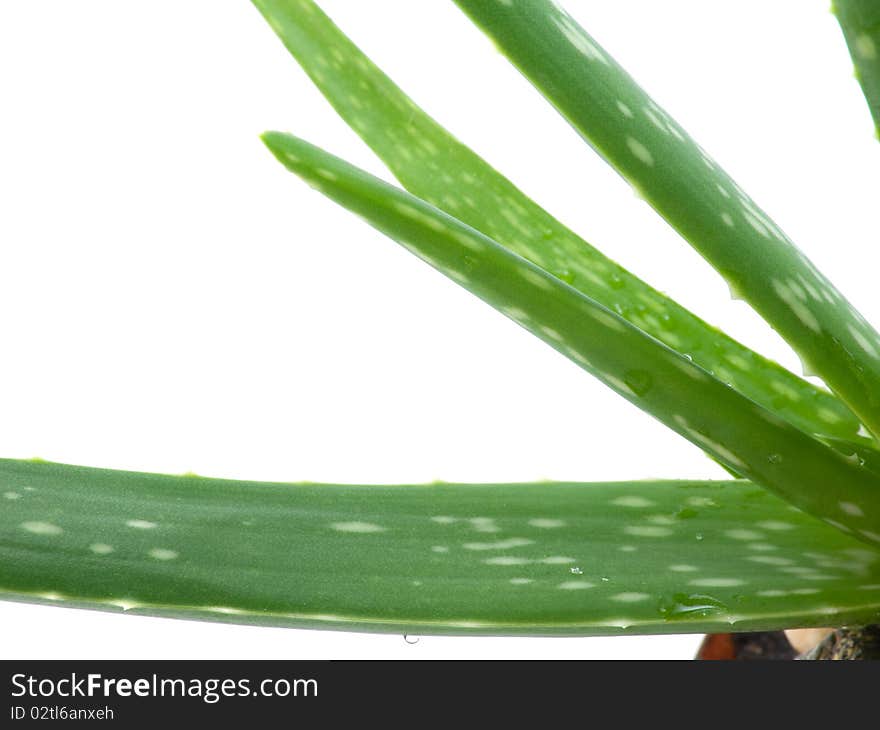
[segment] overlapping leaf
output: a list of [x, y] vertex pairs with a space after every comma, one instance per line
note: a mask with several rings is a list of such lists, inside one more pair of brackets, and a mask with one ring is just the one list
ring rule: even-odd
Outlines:
[[[880, 337], [872, 327], [792, 243], [784, 233], [684, 130], [563, 10], [552, 0], [511, 0], [505, 3], [480, 0], [455, 1], [492, 39], [500, 49], [556, 108], [727, 281], [792, 345], [811, 372], [818, 375], [845, 401], [875, 435], [880, 434]], [[858, 3], [859, 7], [875, 7], [876, 3]]]
[[605, 384], [701, 448], [729, 468], [777, 492], [802, 509], [868, 541], [880, 544], [880, 481], [874, 472], [813, 438], [716, 379], [686, 357], [674, 351], [567, 284], [507, 250], [483, 234], [412, 195], [386, 183], [291, 135], [270, 131], [263, 138], [280, 162], [320, 191], [353, 212], [602, 380]]
[[[875, 450], [850, 447], [858, 422], [836, 401], [730, 341], [594, 252], [418, 111], [336, 31], [310, 1], [258, 2], [319, 85], [409, 187], [429, 199], [429, 203], [385, 184], [293, 137], [272, 133], [264, 139], [286, 166], [522, 325], [738, 473], [748, 474], [802, 509], [746, 481], [573, 484], [370, 486], [251, 483], [101, 470], [32, 462], [0, 461], [0, 598], [152, 614], [274, 625], [422, 633], [537, 634], [571, 635], [740, 630], [877, 622], [880, 611], [880, 551], [842, 533], [875, 543], [880, 505]], [[791, 304], [812, 297], [807, 278], [787, 281], [792, 297], [780, 296], [804, 325], [810, 310]], [[602, 53], [573, 28], [557, 28], [587, 61], [604, 65]], [[396, 115], [411, 114], [412, 128], [386, 125], [383, 103]], [[739, 203], [770, 235], [779, 232], [740, 196]], [[857, 343], [867, 353], [867, 331], [854, 329], [838, 349]], [[652, 112], [673, 137], [683, 133], [656, 108]], [[626, 144], [644, 166], [655, 152]], [[504, 9], [544, 4], [513, 0], [490, 5]], [[823, 434], [841, 454], [799, 429]]]
[[311, 0], [253, 0], [295, 58], [340, 115], [384, 161], [406, 189], [471, 226], [599, 302], [674, 349], [687, 354], [703, 368], [806, 431], [849, 441], [859, 440], [859, 422], [841, 402], [721, 333], [620, 267], [551, 216], [418, 107], [350, 41]]

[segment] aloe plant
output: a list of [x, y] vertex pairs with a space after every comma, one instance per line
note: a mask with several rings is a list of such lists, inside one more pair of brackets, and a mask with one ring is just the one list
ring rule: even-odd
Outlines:
[[856, 75], [862, 87], [876, 126], [880, 126], [880, 69], [877, 62], [880, 57], [880, 8], [870, 0], [837, 0], [832, 7], [838, 18], [855, 65]]
[[[340, 115], [388, 167], [402, 187], [393, 186], [289, 133], [267, 132], [262, 141], [284, 166], [704, 451], [732, 474], [732, 480], [589, 483], [451, 484], [372, 486], [260, 483], [103, 470], [33, 461], [0, 461], [0, 598], [148, 614], [269, 625], [443, 634], [585, 635], [707, 632], [870, 624], [880, 615], [880, 464], [875, 436], [880, 430], [880, 337], [730, 176], [566, 12], [547, 0], [455, 0], [587, 141], [787, 340], [830, 391], [799, 377], [719, 331], [613, 262], [546, 211], [421, 109], [355, 46], [312, 0], [253, 0], [276, 34]], [[838, 2], [837, 10], [868, 101], [876, 115], [876, 25], [871, 3]], [[297, 555], [294, 571], [284, 557]]]

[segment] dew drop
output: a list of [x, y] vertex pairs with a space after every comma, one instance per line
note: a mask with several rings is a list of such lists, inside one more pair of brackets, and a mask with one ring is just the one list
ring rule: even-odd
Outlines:
[[819, 375], [816, 371], [804, 357], [799, 355], [801, 366], [802, 374], [806, 377], [816, 377]]
[[557, 278], [561, 279], [563, 281], [568, 284], [572, 284], [575, 279], [575, 274], [569, 269], [565, 268], [556, 273]]
[[783, 460], [782, 456], [777, 453], [773, 453], [768, 456], [768, 462], [772, 464], [776, 465], [780, 464]]
[[704, 537], [702, 533], [698, 533], [694, 536], [697, 541], [701, 541], [705, 538]]
[[404, 640], [407, 644], [414, 645], [420, 642], [420, 637], [414, 637], [404, 634], [403, 636]]
[[581, 567], [576, 566], [570, 568], [570, 572], [573, 574], [578, 575], [583, 575], [583, 571]]
[[676, 593], [671, 596], [661, 599], [658, 608], [661, 615], [668, 621], [695, 616], [705, 616], [711, 613], [726, 610], [728, 606], [718, 599], [710, 595], [701, 593]]
[[613, 273], [610, 277], [609, 281], [612, 289], [618, 290], [624, 288], [625, 284], [624, 278], [617, 273]]
[[865, 460], [861, 455], [856, 452], [852, 452], [844, 456], [845, 460], [853, 465], [861, 467], [865, 465]]

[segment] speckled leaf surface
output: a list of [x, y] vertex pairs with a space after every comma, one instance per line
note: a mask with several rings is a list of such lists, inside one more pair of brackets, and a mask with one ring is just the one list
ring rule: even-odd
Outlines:
[[859, 421], [843, 403], [713, 328], [612, 261], [549, 214], [424, 112], [357, 48], [311, 0], [253, 0], [280, 38], [337, 112], [381, 158], [406, 189], [471, 226], [596, 300], [675, 350], [688, 354], [703, 368], [804, 430], [845, 440], [858, 440]]
[[271, 131], [262, 138], [280, 162], [321, 192], [358, 215], [434, 267], [561, 352], [624, 397], [694, 443], [724, 465], [785, 497], [803, 510], [873, 543], [880, 543], [880, 479], [859, 461], [835, 450], [748, 399], [692, 362], [562, 281], [501, 246], [483, 234], [425, 202], [293, 136]]
[[149, 614], [257, 624], [433, 634], [548, 634], [571, 635], [720, 631], [876, 622], [880, 611], [880, 553], [807, 516], [748, 482], [646, 482], [603, 484], [362, 486], [262, 483], [145, 474], [6, 460], [0, 462], [0, 598]]
[[875, 435], [880, 433], [880, 338], [872, 327], [794, 245], [774, 222], [660, 106], [646, 93], [573, 18], [551, 0], [455, 0], [458, 5], [489, 35], [496, 45], [613, 167], [728, 281], [729, 285], [774, 327], [798, 353], [808, 371], [819, 376], [845, 401]]
[[862, 88], [875, 124], [875, 128], [880, 135], [880, 4], [874, 0], [834, 0], [833, 9], [838, 19], [855, 66], [856, 76]]

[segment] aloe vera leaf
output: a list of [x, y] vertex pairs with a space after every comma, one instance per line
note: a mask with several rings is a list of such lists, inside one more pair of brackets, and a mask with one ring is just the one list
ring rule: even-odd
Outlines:
[[834, 0], [833, 10], [838, 19], [851, 56], [855, 65], [856, 76], [861, 86], [875, 124], [875, 129], [880, 136], [880, 5], [874, 0]]
[[807, 382], [722, 333], [614, 263], [539, 206], [425, 113], [356, 47], [311, 0], [253, 0], [295, 58], [339, 114], [379, 156], [406, 189], [480, 231], [608, 307], [675, 350], [689, 354], [696, 363], [767, 408], [772, 409], [803, 430], [844, 440], [859, 440], [860, 422], [840, 400]]
[[875, 435], [880, 434], [880, 338], [873, 328], [717, 163], [562, 9], [548, 0], [513, 0], [504, 3], [481, 0], [454, 0], [589, 143], [659, 212], [798, 353], [808, 373], [819, 375]]
[[106, 470], [0, 459], [0, 595], [1, 599], [253, 624], [435, 634], [596, 634], [696, 632], [875, 622], [880, 611], [880, 551], [870, 549], [747, 482], [644, 482], [601, 484], [547, 483], [536, 484], [381, 486], [256, 483]]
[[866, 469], [873, 472], [880, 478], [880, 450], [875, 446], [861, 442], [855, 442], [839, 440], [831, 438], [823, 438], [822, 440], [831, 447], [844, 455], [852, 461], [861, 465]]
[[686, 438], [727, 467], [771, 489], [805, 511], [871, 542], [880, 542], [880, 480], [873, 473], [750, 400], [606, 308], [472, 228], [427, 203], [292, 135], [269, 131], [262, 138], [280, 162], [326, 196], [355, 213], [426, 262], [561, 352], [620, 394]]

